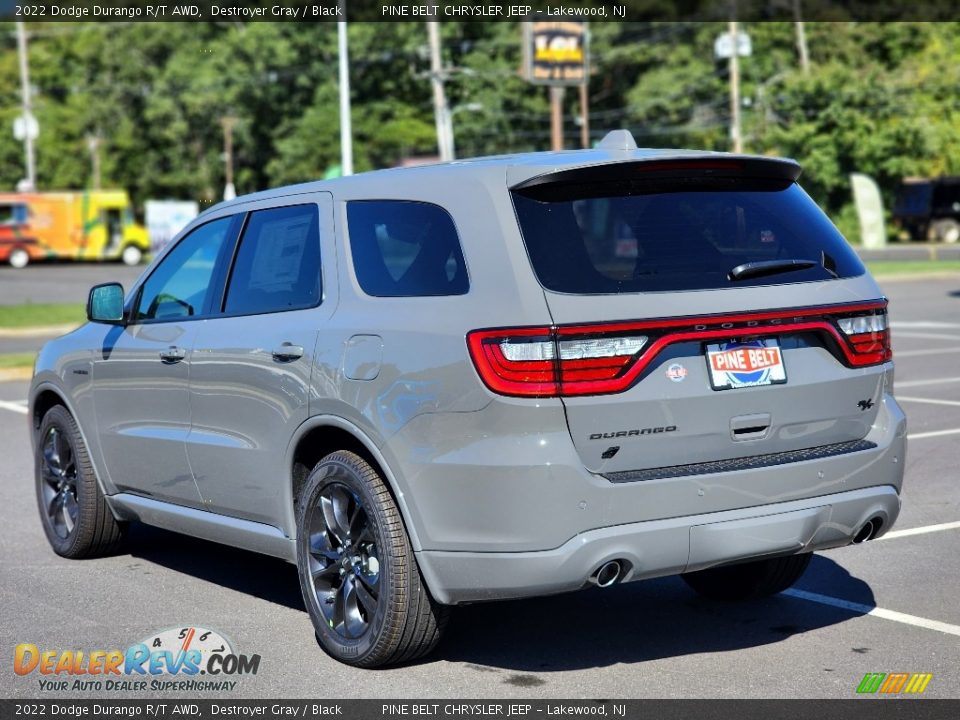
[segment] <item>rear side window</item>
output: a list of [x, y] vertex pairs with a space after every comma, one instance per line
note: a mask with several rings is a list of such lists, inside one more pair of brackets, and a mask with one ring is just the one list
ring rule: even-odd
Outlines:
[[535, 273], [543, 286], [558, 293], [601, 294], [710, 289], [812, 281], [860, 275], [866, 270], [837, 229], [797, 184], [779, 179], [711, 178], [702, 180], [635, 181], [559, 186], [543, 185], [513, 193], [516, 212]]
[[354, 267], [359, 284], [367, 295], [382, 297], [439, 296], [466, 294], [469, 285], [460, 243], [452, 218], [443, 208], [429, 203], [381, 200], [377, 201], [352, 201], [347, 204], [348, 227]]
[[313, 204], [253, 211], [242, 236], [227, 291], [225, 310], [226, 314], [257, 314], [312, 307], [318, 304], [321, 296], [319, 226], [318, 210]]

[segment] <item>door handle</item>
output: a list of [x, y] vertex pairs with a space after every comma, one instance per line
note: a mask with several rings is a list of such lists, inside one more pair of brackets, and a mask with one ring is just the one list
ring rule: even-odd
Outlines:
[[186, 356], [186, 351], [183, 349], [172, 345], [170, 348], [159, 353], [161, 361], [166, 364], [174, 364], [183, 360]]
[[279, 348], [275, 348], [271, 353], [274, 359], [279, 362], [287, 362], [301, 358], [304, 354], [304, 348], [290, 343], [284, 343]]

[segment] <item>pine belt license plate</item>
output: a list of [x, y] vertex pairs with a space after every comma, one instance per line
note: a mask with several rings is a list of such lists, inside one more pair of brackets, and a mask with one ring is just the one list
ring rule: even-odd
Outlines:
[[706, 345], [706, 358], [711, 386], [714, 390], [724, 390], [787, 383], [787, 377], [780, 346], [776, 339], [759, 339], [746, 342], [733, 342]]

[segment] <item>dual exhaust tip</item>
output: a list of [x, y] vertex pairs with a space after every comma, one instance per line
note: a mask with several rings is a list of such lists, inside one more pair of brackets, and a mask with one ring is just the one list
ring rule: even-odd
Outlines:
[[853, 544], [860, 544], [874, 538], [879, 531], [882, 525], [882, 520], [878, 517], [867, 521], [856, 533], [852, 541]]
[[611, 560], [601, 565], [588, 579], [590, 583], [598, 587], [604, 588], [609, 587], [617, 583], [622, 577], [624, 573], [624, 564], [619, 560]]

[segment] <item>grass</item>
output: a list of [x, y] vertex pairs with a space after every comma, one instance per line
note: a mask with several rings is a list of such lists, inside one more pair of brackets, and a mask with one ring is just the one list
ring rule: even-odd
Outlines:
[[36, 357], [36, 353], [7, 353], [5, 354], [0, 354], [0, 370], [9, 369], [32, 368]]
[[28, 303], [19, 305], [0, 305], [0, 328], [21, 328], [54, 325], [63, 325], [73, 323], [80, 325], [85, 319], [85, 306], [79, 303], [61, 304], [38, 304]]
[[877, 276], [900, 274], [922, 274], [952, 272], [960, 272], [960, 260], [923, 260], [903, 261], [896, 260], [892, 261], [870, 261], [866, 263], [871, 273]]

